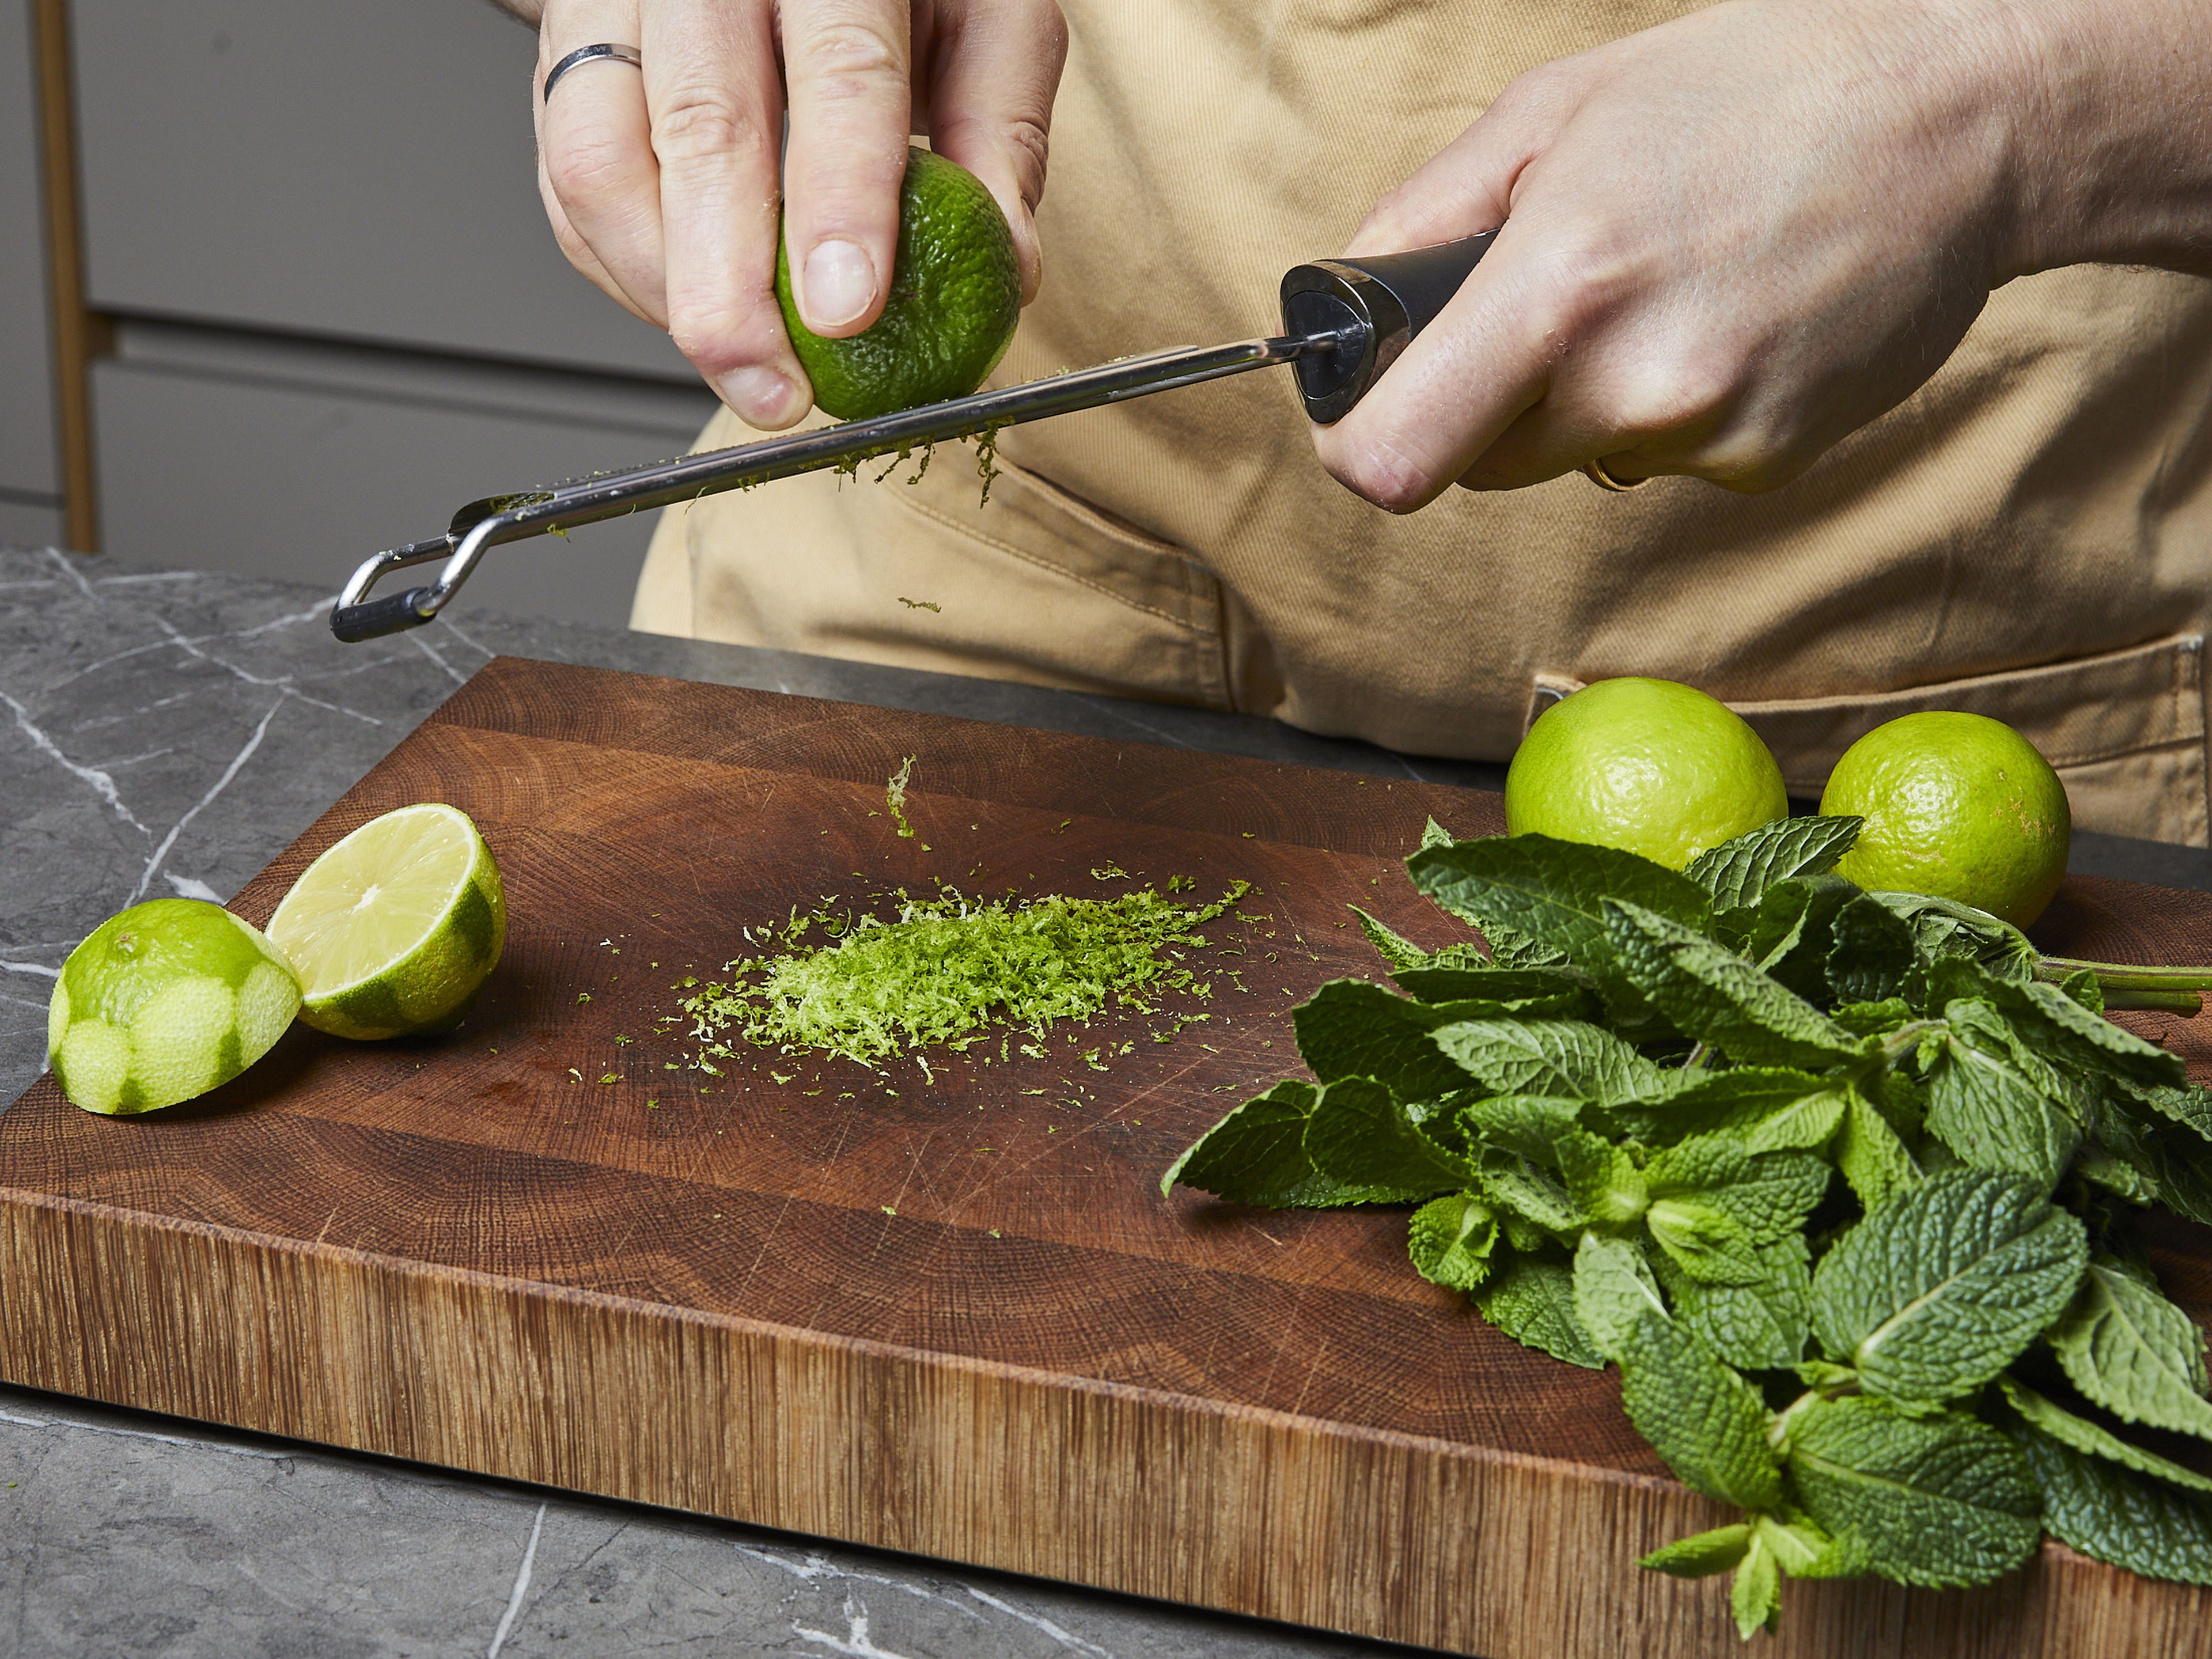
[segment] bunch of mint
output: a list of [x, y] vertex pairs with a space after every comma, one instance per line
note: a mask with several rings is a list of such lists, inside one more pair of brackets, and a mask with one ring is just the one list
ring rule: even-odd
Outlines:
[[[1482, 938], [1428, 952], [1360, 914], [1403, 995], [1364, 980], [1330, 982], [1295, 1013], [1298, 1046], [1315, 1080], [1286, 1080], [1237, 1109], [1187, 1151], [1163, 1180], [1261, 1206], [1411, 1204], [1410, 1260], [1516, 1340], [1577, 1365], [1618, 1364], [1629, 1419], [1687, 1486], [1746, 1511], [1743, 1520], [1663, 1547], [1643, 1565], [1683, 1577], [1734, 1571], [1733, 1611], [1745, 1638], [1777, 1620], [1782, 1578], [1870, 1574], [1938, 1589], [1984, 1583], [2021, 1564], [2047, 1530], [2083, 1553], [2152, 1577], [2212, 1584], [2212, 1480], [2156, 1449], [2155, 1434], [2212, 1438], [2203, 1336], [2157, 1285], [2134, 1224], [2148, 1205], [2212, 1224], [2212, 1096], [2187, 1082], [2180, 1060], [2109, 1021], [2098, 970], [2041, 955], [2022, 933], [1990, 915], [1937, 898], [1864, 891], [1829, 872], [1859, 831], [1856, 818], [1781, 820], [1712, 850], [1680, 874], [1628, 853], [1529, 836], [1454, 841], [1433, 823], [1407, 867], [1415, 886]], [[2106, 976], [2162, 1006], [2212, 975], [2177, 969]]]

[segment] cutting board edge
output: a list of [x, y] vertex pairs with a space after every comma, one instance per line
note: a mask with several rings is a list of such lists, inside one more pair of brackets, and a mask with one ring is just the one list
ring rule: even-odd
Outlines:
[[[1723, 1580], [1685, 1583], [1637, 1569], [1639, 1554], [1724, 1518], [1721, 1507], [1667, 1481], [1184, 1396], [357, 1252], [0, 1188], [0, 1380], [184, 1418], [978, 1566], [1497, 1659], [1608, 1659], [1622, 1651], [1732, 1651]], [[2212, 1655], [2212, 1593], [2142, 1582], [2050, 1546], [2023, 1577], [1974, 1592], [1936, 1598], [1874, 1581], [1797, 1585], [1776, 1659], [2049, 1654], [2099, 1650], [2112, 1638], [2160, 1644], [2139, 1650]]]
[[[1679, 1493], [1681, 1486], [1669, 1479], [1265, 1407], [1014, 1363], [637, 1297], [194, 1220], [0, 1185], [0, 1212], [49, 1211], [92, 1218], [122, 1229], [169, 1231], [309, 1260], [481, 1288], [507, 1295], [762, 1339], [845, 1351], [885, 1363], [942, 1368], [1039, 1387], [1078, 1391], [1195, 1415], [1220, 1416], [1308, 1433], [1349, 1438], [1425, 1455], [1514, 1466], [1655, 1493]], [[0, 1354], [0, 1381], [5, 1377], [4, 1354]], [[0, 1340], [8, 1332], [0, 1318]]]

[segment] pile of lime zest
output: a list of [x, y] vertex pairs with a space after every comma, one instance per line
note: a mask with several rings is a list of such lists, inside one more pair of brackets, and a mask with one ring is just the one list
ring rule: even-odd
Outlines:
[[1250, 889], [1238, 880], [1214, 903], [1196, 907], [1177, 904], [1148, 885], [1107, 901], [1051, 895], [1031, 900], [975, 898], [944, 885], [934, 898], [915, 898], [900, 890], [895, 920], [860, 916], [836, 945], [736, 965], [732, 981], [708, 984], [678, 1005], [691, 1017], [702, 1054], [730, 1054], [726, 1036], [784, 1052], [811, 1050], [869, 1066], [935, 1045], [962, 1053], [1001, 1025], [1026, 1032], [1037, 1042], [1021, 1044], [1022, 1053], [1041, 1058], [1048, 1027], [1060, 1021], [1089, 1022], [1111, 1003], [1140, 1013], [1154, 1013], [1169, 994], [1212, 994], [1177, 947], [1207, 948], [1199, 927], [1229, 911]]
[[900, 767], [887, 780], [885, 797], [886, 806], [896, 826], [896, 832], [901, 838], [912, 839], [915, 834], [904, 812], [905, 792], [916, 757], [909, 755], [904, 757]]

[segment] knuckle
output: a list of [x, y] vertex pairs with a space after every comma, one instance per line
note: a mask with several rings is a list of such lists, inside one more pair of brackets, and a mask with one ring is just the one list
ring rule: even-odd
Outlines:
[[710, 379], [716, 379], [740, 368], [774, 361], [782, 356], [784, 343], [780, 317], [772, 333], [757, 314], [735, 311], [725, 307], [695, 306], [672, 309], [669, 331], [672, 341], [688, 361]]
[[1001, 136], [1006, 149], [1014, 158], [1017, 179], [1024, 201], [1033, 210], [1042, 199], [1047, 173], [1048, 157], [1048, 134], [1041, 122], [1019, 118], [1008, 124]]
[[1639, 285], [1640, 273], [1636, 258], [1606, 238], [1575, 234], [1563, 240], [1536, 258], [1526, 313], [1554, 356], [1565, 356], [1585, 343], [1618, 313]]
[[549, 148], [545, 158], [547, 179], [556, 196], [565, 204], [592, 199], [626, 182], [633, 169], [632, 159], [611, 133], [587, 130], [569, 135]]
[[1737, 402], [1739, 377], [1732, 367], [1713, 354], [1667, 354], [1643, 361], [1628, 371], [1613, 401], [1611, 425], [1620, 433], [1632, 437], [1709, 431], [1729, 415]]
[[791, 64], [817, 97], [830, 100], [878, 95], [886, 82], [904, 82], [907, 63], [905, 46], [863, 18], [849, 15], [833, 15], [811, 24], [799, 39], [789, 43]]
[[656, 155], [663, 163], [678, 163], [740, 151], [757, 140], [729, 89], [708, 84], [686, 82], [670, 88], [653, 114], [651, 138]]

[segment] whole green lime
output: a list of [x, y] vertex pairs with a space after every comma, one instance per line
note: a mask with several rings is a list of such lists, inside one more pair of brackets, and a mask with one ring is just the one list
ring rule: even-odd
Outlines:
[[860, 334], [847, 338], [823, 338], [805, 328], [793, 294], [788, 247], [780, 240], [775, 288], [793, 347], [811, 379], [817, 406], [840, 419], [864, 418], [968, 395], [976, 390], [1003, 356], [1018, 325], [1021, 302], [1018, 264], [1010, 229], [995, 200], [972, 173], [932, 152], [910, 148], [902, 189], [900, 230], [888, 298], [879, 318]]
[[1505, 787], [1508, 834], [1534, 834], [1630, 850], [1673, 868], [1682, 868], [1700, 853], [1788, 812], [1784, 781], [1771, 753], [1751, 727], [1723, 703], [1694, 688], [1660, 678], [1622, 678], [1594, 683], [1555, 703], [1535, 720], [1512, 760]]
[[2070, 845], [2070, 812], [2064, 787], [2044, 757], [2014, 729], [1988, 716], [1954, 712], [1929, 712], [1903, 716], [1870, 731], [1846, 750], [1832, 774], [1820, 805], [1823, 814], [1860, 816], [1867, 821], [1856, 843], [1838, 866], [1838, 872], [1864, 888], [1942, 896], [1972, 905], [2024, 928], [2041, 914], [2056, 892], [2066, 867]]
[[137, 904], [104, 922], [71, 953], [57, 981], [49, 1010], [48, 1045], [57, 1079], [73, 1104], [104, 1115], [133, 1114], [172, 1106], [221, 1085], [258, 1060], [289, 1027], [301, 1001], [298, 981], [284, 954], [251, 926], [213, 902], [170, 897]]

